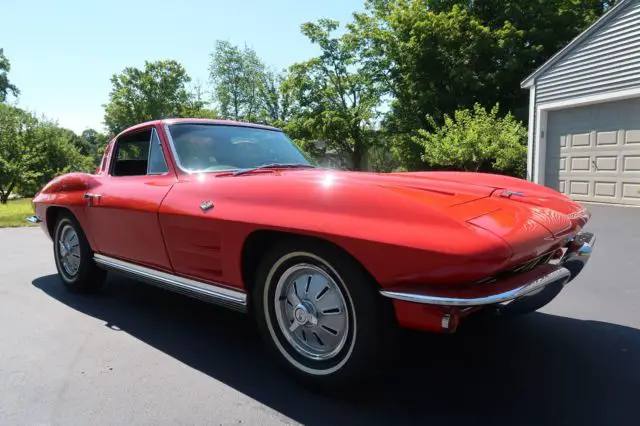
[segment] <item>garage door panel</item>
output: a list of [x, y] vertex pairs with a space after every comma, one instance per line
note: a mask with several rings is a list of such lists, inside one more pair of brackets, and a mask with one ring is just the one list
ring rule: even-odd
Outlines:
[[626, 172], [640, 172], [640, 153], [639, 153], [635, 155], [625, 155], [624, 158], [624, 166], [623, 171]]
[[588, 196], [590, 192], [589, 190], [590, 182], [588, 181], [571, 180], [569, 183], [569, 195], [571, 196], [575, 195], [580, 196]]
[[616, 199], [616, 189], [617, 185], [616, 182], [610, 182], [596, 181], [594, 184], [594, 197], [604, 197], [612, 199]]
[[616, 172], [618, 169], [618, 157], [609, 155], [601, 155], [596, 157], [595, 162], [596, 168], [596, 172]]
[[636, 205], [640, 205], [640, 99], [628, 100], [548, 112], [547, 121], [547, 139], [545, 169], [545, 184], [579, 201], [590, 201]]
[[559, 171], [563, 172], [567, 171], [567, 162], [566, 157], [562, 157], [558, 159], [558, 167]]
[[571, 135], [571, 148], [587, 148], [591, 146], [591, 136], [590, 132], [585, 134], [577, 134]]
[[577, 157], [572, 157], [570, 162], [571, 166], [570, 171], [587, 171], [590, 169], [591, 157], [589, 156], [579, 156]]
[[627, 130], [625, 133], [625, 144], [629, 145], [633, 145], [636, 144], [640, 145], [640, 130]]
[[629, 182], [625, 182], [622, 186], [622, 198], [626, 200], [635, 200], [640, 203], [640, 182], [636, 183]]
[[596, 137], [596, 146], [609, 146], [618, 144], [618, 131], [605, 131], [603, 132], [597, 132]]

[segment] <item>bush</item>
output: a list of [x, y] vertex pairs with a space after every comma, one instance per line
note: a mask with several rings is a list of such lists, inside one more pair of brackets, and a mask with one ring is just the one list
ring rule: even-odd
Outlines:
[[523, 177], [526, 175], [527, 128], [509, 113], [503, 117], [498, 117], [499, 107], [498, 103], [488, 112], [480, 104], [475, 104], [473, 109], [463, 109], [455, 111], [453, 118], [445, 114], [443, 125], [438, 126], [433, 119], [429, 118], [432, 130], [420, 129], [412, 140], [423, 148], [422, 160], [429, 166], [453, 170], [491, 172]]

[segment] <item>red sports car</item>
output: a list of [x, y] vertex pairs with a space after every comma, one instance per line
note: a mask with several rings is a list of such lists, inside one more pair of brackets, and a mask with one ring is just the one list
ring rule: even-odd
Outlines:
[[330, 170], [314, 166], [280, 129], [255, 124], [199, 119], [171, 119], [143, 123], [125, 130], [111, 141], [95, 174], [71, 173], [52, 180], [34, 198], [36, 216], [27, 219], [40, 224], [53, 243], [55, 261], [61, 281], [72, 291], [96, 291], [110, 269], [165, 288], [253, 315], [269, 347], [293, 373], [318, 385], [345, 384], [372, 372], [395, 330], [402, 327], [434, 332], [454, 332], [463, 318], [485, 310], [511, 315], [532, 312], [549, 303], [581, 270], [591, 254], [595, 236], [582, 230], [591, 215], [580, 205], [554, 190], [519, 179], [491, 174], [452, 172], [365, 173]]

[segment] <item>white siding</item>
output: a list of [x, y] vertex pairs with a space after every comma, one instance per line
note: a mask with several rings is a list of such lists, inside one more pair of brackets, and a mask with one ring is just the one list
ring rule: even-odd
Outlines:
[[640, 0], [635, 0], [630, 2], [617, 12], [616, 16], [579, 44], [571, 51], [536, 78], [536, 103], [538, 104], [632, 88], [640, 87]]

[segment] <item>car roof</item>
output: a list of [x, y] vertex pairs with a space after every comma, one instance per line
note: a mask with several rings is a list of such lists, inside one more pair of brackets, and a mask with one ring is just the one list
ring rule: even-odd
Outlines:
[[118, 136], [125, 133], [144, 127], [151, 125], [176, 124], [203, 124], [220, 125], [257, 128], [276, 131], [282, 131], [282, 129], [266, 125], [255, 123], [221, 119], [191, 118], [167, 118], [169, 119], [153, 120], [140, 123], [129, 127], [121, 132]]

